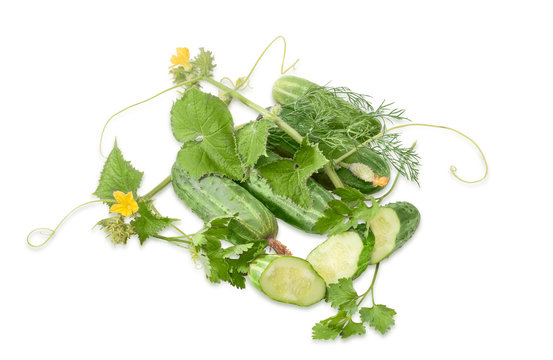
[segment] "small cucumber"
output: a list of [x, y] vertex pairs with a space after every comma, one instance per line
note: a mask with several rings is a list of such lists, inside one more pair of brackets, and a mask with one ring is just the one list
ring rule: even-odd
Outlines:
[[278, 78], [273, 87], [272, 94], [273, 98], [277, 104], [284, 105], [290, 104], [296, 101], [300, 97], [304, 95], [311, 89], [319, 87], [320, 86], [308, 80], [299, 77], [288, 75]]
[[253, 261], [250, 265], [248, 276], [252, 285], [272, 299], [281, 302], [302, 306], [308, 306], [317, 303], [325, 297], [326, 291], [326, 284], [322, 277], [315, 271], [310, 263], [305, 260], [293, 256], [277, 255], [264, 255]]
[[323, 278], [327, 284], [337, 283], [340, 278], [355, 278], [365, 271], [368, 265], [373, 243], [366, 240], [364, 241], [358, 233], [354, 231], [350, 231], [332, 236], [312, 250], [306, 259]]
[[185, 204], [206, 223], [216, 217], [237, 215], [230, 222], [231, 237], [230, 241], [234, 244], [239, 244], [270, 239], [274, 239], [278, 231], [278, 227], [275, 216], [260, 202], [246, 190], [229, 179], [216, 176], [207, 176], [199, 180], [193, 179], [182, 169], [175, 165], [172, 170], [172, 180], [174, 191]]
[[[307, 184], [310, 196], [313, 200], [313, 206], [309, 209], [304, 209], [291, 200], [275, 194], [269, 183], [256, 170], [252, 170], [248, 179], [240, 184], [267, 207], [276, 217], [300, 229], [309, 233], [319, 233], [313, 229], [316, 223], [323, 215], [329, 201], [334, 199], [333, 195], [312, 179], [307, 180]], [[270, 158], [281, 158], [277, 155], [270, 153]], [[267, 161], [265, 157], [260, 161]]]
[[369, 263], [374, 264], [378, 263], [387, 257], [394, 251], [401, 247], [414, 233], [417, 228], [420, 221], [420, 214], [417, 208], [413, 205], [407, 202], [397, 202], [381, 206], [379, 210], [369, 223], [369, 227], [375, 238], [374, 250], [371, 255]]

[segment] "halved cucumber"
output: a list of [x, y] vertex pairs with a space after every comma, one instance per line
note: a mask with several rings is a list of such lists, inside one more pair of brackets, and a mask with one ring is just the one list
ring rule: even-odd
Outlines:
[[271, 298], [277, 301], [303, 306], [308, 306], [318, 302], [324, 298], [326, 293], [326, 283], [307, 261], [293, 256], [275, 255], [265, 255], [258, 258], [251, 263], [248, 276], [253, 286], [264, 293]]
[[329, 237], [325, 242], [324, 242], [311, 251], [306, 259], [323, 278], [327, 284], [337, 283], [340, 278], [350, 278], [359, 276], [367, 267], [372, 246], [362, 239], [359, 234], [353, 231], [349, 231]]
[[370, 230], [374, 234], [375, 240], [374, 249], [370, 258], [370, 264], [374, 264], [378, 263], [388, 256], [395, 250], [401, 247], [414, 233], [420, 221], [420, 214], [415, 206], [407, 202], [398, 202], [382, 206], [377, 213], [371, 220], [369, 224]]

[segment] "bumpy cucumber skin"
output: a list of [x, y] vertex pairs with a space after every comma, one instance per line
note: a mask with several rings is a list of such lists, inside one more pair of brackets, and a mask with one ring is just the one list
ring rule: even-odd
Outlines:
[[314, 230], [315, 224], [323, 215], [329, 201], [334, 199], [331, 193], [326, 190], [312, 179], [307, 180], [310, 196], [313, 200], [313, 206], [309, 209], [305, 209], [299, 206], [292, 201], [274, 193], [271, 187], [267, 182], [256, 170], [252, 170], [248, 179], [240, 185], [247, 190], [260, 201], [278, 218], [306, 232], [310, 233], [321, 234]]
[[400, 223], [400, 229], [396, 237], [394, 251], [402, 246], [410, 239], [417, 229], [420, 222], [420, 212], [415, 206], [410, 203], [406, 202], [396, 202], [385, 205], [387, 207], [393, 209], [396, 213], [399, 219]]
[[[405, 244], [410, 239], [417, 229], [420, 222], [420, 213], [416, 207], [410, 203], [406, 202], [396, 202], [387, 204], [384, 207], [393, 209], [398, 217], [400, 224], [400, 228], [396, 237], [393, 249], [384, 257], [377, 262], [380, 262], [389, 257], [394, 252]], [[377, 264], [369, 262], [372, 265]]]
[[[262, 275], [272, 261], [285, 256], [290, 257], [294, 256], [269, 254], [270, 255], [262, 255], [256, 258], [250, 265], [248, 273], [248, 277], [252, 285], [257, 289], [263, 293], [268, 297], [276, 301], [299, 306], [305, 307], [310, 306], [318, 302], [324, 298], [324, 296], [316, 302], [309, 304], [301, 305], [303, 304], [297, 304], [293, 302], [288, 302], [280, 300], [274, 299], [265, 292], [262, 288], [259, 282]], [[323, 284], [326, 284], [324, 280], [316, 271], [309, 262], [304, 259], [293, 257], [306, 263], [310, 268], [315, 276], [316, 276], [321, 280]]]
[[234, 244], [241, 244], [249, 242], [260, 241], [275, 237], [278, 231], [278, 226], [275, 217], [266, 207], [247, 191], [229, 179], [216, 176], [207, 176], [197, 181], [191, 177], [181, 168], [174, 166], [172, 170], [172, 183], [175, 192], [184, 203], [188, 207], [206, 223], [216, 217], [237, 215], [228, 225], [231, 232], [230, 242]]
[[296, 101], [299, 97], [305, 95], [311, 88], [315, 88], [319, 86], [318, 85], [308, 80], [294, 76], [289, 75], [285, 75], [278, 79], [274, 84], [272, 92], [273, 98], [277, 104], [284, 105], [290, 104]]

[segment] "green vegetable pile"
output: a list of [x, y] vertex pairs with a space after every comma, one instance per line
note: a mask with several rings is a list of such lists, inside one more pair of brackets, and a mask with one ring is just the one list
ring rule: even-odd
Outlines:
[[[175, 88], [181, 92], [171, 108], [170, 125], [174, 136], [181, 146], [167, 177], [151, 191], [144, 193], [140, 187], [143, 173], [132, 166], [115, 143], [102, 169], [98, 186], [94, 194], [98, 199], [83, 204], [74, 209], [92, 203], [104, 203], [109, 206], [110, 216], [97, 222], [114, 244], [125, 244], [135, 235], [141, 243], [154, 239], [165, 241], [188, 250], [195, 262], [201, 264], [207, 278], [214, 283], [226, 282], [238, 288], [245, 288], [247, 277], [252, 285], [273, 300], [300, 306], [309, 306], [324, 299], [338, 312], [312, 326], [313, 339], [333, 339], [365, 334], [367, 325], [384, 334], [394, 325], [396, 311], [375, 301], [373, 290], [380, 263], [410, 239], [419, 225], [420, 213], [414, 205], [406, 202], [383, 203], [400, 177], [418, 183], [419, 158], [414, 145], [404, 147], [396, 130], [409, 126], [426, 126], [452, 130], [473, 142], [485, 159], [478, 145], [457, 130], [441, 126], [409, 123], [402, 110], [384, 102], [375, 107], [368, 97], [344, 87], [321, 86], [300, 77], [285, 75], [276, 80], [273, 87], [274, 105], [267, 107], [256, 104], [240, 94], [248, 85], [253, 69], [245, 78], [216, 80], [213, 76], [215, 65], [213, 54], [201, 48], [192, 60], [187, 48], [180, 48], [171, 60], [174, 86], [150, 99]], [[180, 200], [205, 223], [196, 233], [186, 233], [177, 226], [178, 219], [162, 215], [155, 205], [154, 195], [170, 184]], [[305, 232], [327, 236], [305, 259], [292, 256], [293, 244], [277, 240], [278, 218]], [[255, 111], [257, 118], [237, 127], [228, 106], [233, 101], [238, 101]], [[30, 246], [41, 246], [55, 234], [61, 223], [54, 229], [34, 229], [27, 239]], [[352, 282], [370, 267], [375, 268], [372, 281], [364, 293], [358, 295]], [[37, 230], [48, 233], [48, 239], [40, 245], [33, 245], [28, 238]], [[204, 83], [219, 89], [218, 96], [202, 91]], [[370, 294], [371, 306], [361, 306]]]

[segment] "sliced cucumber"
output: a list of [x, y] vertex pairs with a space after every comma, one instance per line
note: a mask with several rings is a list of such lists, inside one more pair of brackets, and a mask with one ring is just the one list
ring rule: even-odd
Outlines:
[[370, 230], [374, 234], [375, 240], [374, 249], [371, 255], [370, 264], [374, 264], [378, 263], [388, 256], [395, 250], [401, 247], [414, 233], [420, 221], [420, 214], [414, 205], [406, 202], [398, 202], [382, 206], [377, 213], [371, 220], [369, 224]]
[[303, 306], [308, 306], [318, 302], [324, 298], [326, 293], [326, 283], [307, 261], [293, 256], [275, 255], [265, 255], [258, 258], [251, 263], [248, 276], [253, 286], [264, 293], [271, 298], [277, 301]]
[[368, 244], [362, 240], [358, 233], [353, 231], [349, 231], [329, 237], [327, 240], [312, 250], [310, 254], [306, 258], [323, 278], [327, 284], [337, 283], [339, 279], [346, 278], [357, 277], [367, 268], [370, 251]]

